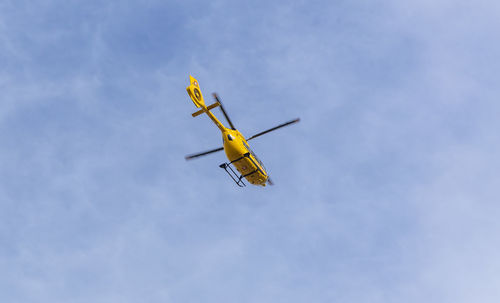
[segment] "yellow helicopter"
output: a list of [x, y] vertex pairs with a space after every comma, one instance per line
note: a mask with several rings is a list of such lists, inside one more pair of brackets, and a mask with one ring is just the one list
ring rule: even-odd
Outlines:
[[[250, 148], [247, 141], [251, 140], [257, 137], [280, 128], [300, 121], [299, 118], [290, 121], [256, 134], [246, 139], [234, 126], [226, 112], [218, 96], [214, 92], [215, 103], [208, 106], [206, 105], [197, 80], [190, 75], [190, 84], [186, 89], [192, 101], [199, 110], [192, 114], [193, 117], [206, 113], [209, 117], [221, 131], [223, 140], [223, 147], [221, 147], [207, 151], [186, 156], [185, 159], [189, 160], [215, 152], [224, 150], [229, 162], [220, 164], [219, 167], [223, 168], [237, 185], [241, 187], [246, 186], [242, 179], [244, 178], [249, 182], [254, 185], [266, 186], [266, 184], [274, 185], [273, 184], [263, 164]], [[220, 108], [227, 121], [231, 128], [226, 127], [209, 111], [217, 107]], [[239, 175], [235, 172], [232, 166], [241, 174]]]

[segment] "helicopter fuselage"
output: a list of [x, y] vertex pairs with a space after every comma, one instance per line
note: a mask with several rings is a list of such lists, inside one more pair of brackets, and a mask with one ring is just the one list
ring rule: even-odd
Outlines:
[[250, 148], [243, 135], [238, 130], [226, 129], [222, 133], [224, 151], [227, 157], [230, 162], [249, 183], [257, 185], [265, 186], [268, 180], [268, 176], [264, 166], [260, 160]]
[[[254, 185], [266, 186], [266, 184], [273, 184], [263, 164], [251, 149], [246, 139], [234, 126], [227, 115], [220, 101], [215, 93], [213, 94], [216, 102], [210, 105], [206, 105], [197, 80], [190, 75], [190, 84], [186, 89], [192, 101], [199, 110], [192, 114], [193, 118], [205, 113], [219, 129], [221, 131], [223, 142], [223, 147], [214, 149], [209, 151], [192, 155], [186, 156], [186, 160], [201, 156], [224, 149], [226, 155], [229, 161], [228, 163], [223, 163], [219, 166], [224, 169], [238, 186], [245, 186], [242, 179], [244, 178], [250, 183]], [[231, 128], [224, 126], [210, 110], [217, 107], [221, 107], [220, 108]], [[248, 140], [292, 123], [299, 122], [297, 119], [252, 136]], [[235, 173], [232, 166], [242, 175], [239, 176]]]

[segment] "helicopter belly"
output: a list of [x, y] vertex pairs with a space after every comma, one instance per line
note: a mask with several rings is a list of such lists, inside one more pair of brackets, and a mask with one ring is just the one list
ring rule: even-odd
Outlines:
[[249, 157], [246, 157], [242, 159], [233, 163], [233, 164], [240, 173], [241, 175], [245, 177], [248, 182], [255, 185], [261, 185], [265, 186], [267, 180], [267, 176], [263, 170]]
[[263, 167], [260, 166], [257, 161], [251, 153], [245, 148], [243, 144], [238, 144], [234, 142], [224, 144], [224, 148], [226, 155], [230, 162], [247, 181], [252, 184], [265, 186], [268, 177]]

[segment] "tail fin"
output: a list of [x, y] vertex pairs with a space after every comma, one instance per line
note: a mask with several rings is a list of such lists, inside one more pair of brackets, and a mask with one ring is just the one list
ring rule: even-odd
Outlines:
[[205, 104], [204, 99], [199, 86], [198, 82], [195, 78], [190, 75], [190, 84], [186, 89], [191, 99], [192, 100], [196, 107], [201, 108], [199, 107], [205, 108]]
[[209, 111], [212, 109], [220, 105], [221, 104], [217, 101], [213, 104], [206, 106], [202, 95], [199, 86], [198, 81], [190, 75], [190, 85], [186, 89], [191, 99], [197, 108], [201, 108], [191, 115], [194, 117], [206, 113], [209, 117], [217, 126], [221, 131], [225, 131], [225, 126]]

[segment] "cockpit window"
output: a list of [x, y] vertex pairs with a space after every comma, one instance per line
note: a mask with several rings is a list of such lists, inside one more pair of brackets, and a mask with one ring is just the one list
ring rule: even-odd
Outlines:
[[233, 135], [232, 137], [229, 133], [227, 136], [227, 137], [229, 141], [233, 141], [234, 137], [233, 139]]

